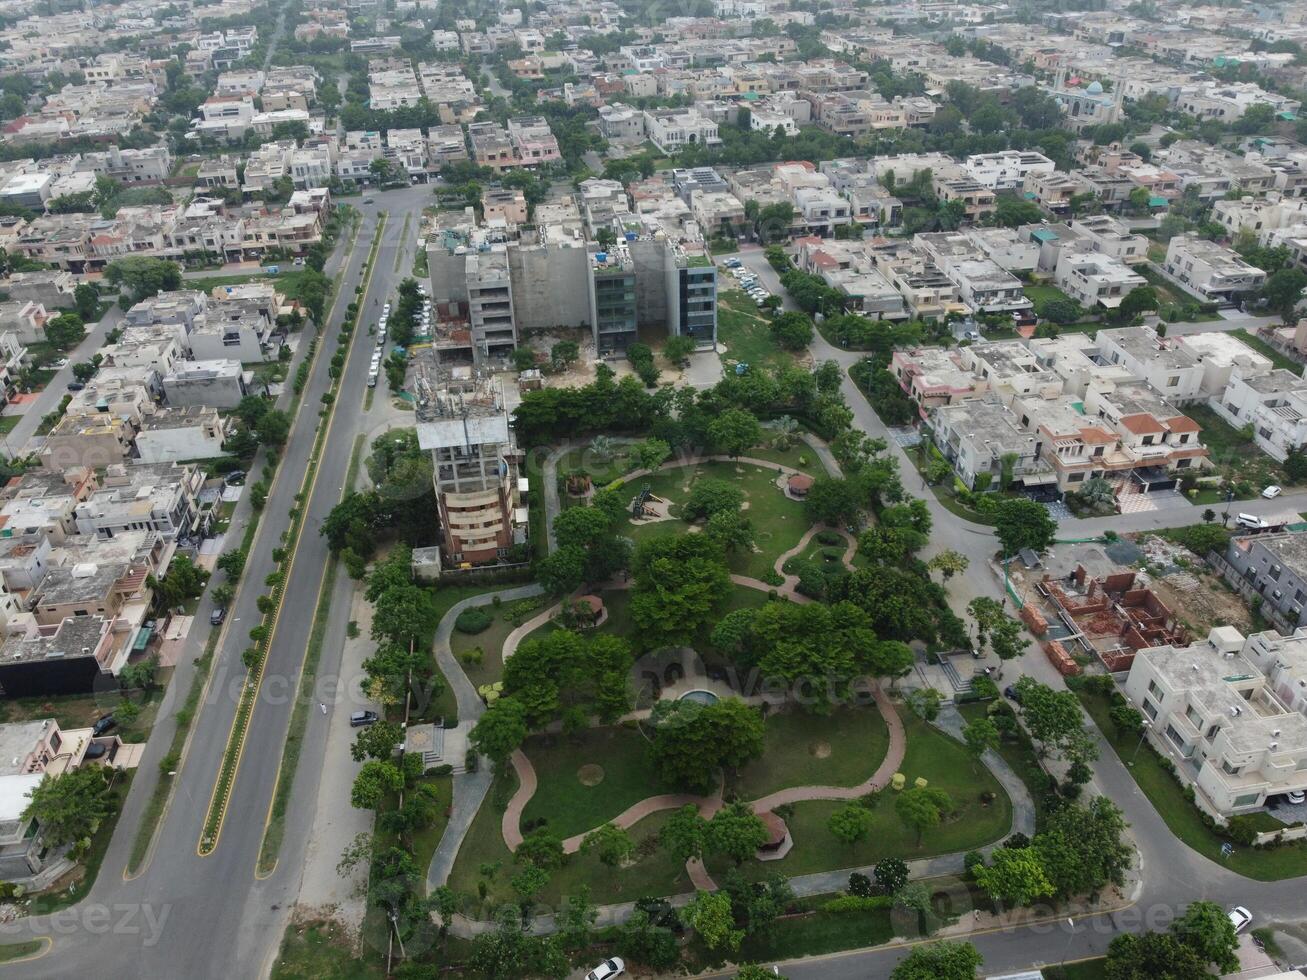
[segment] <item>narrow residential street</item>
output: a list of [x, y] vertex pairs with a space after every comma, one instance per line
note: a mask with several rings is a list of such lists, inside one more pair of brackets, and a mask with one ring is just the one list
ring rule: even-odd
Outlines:
[[[969, 937], [985, 957], [985, 972], [1000, 973], [1103, 954], [1117, 932], [1164, 928], [1191, 900], [1210, 899], [1224, 905], [1243, 904], [1256, 908], [1261, 921], [1296, 921], [1303, 915], [1299, 881], [1256, 882], [1229, 871], [1178, 842], [1110, 746], [1099, 736], [1100, 755], [1091, 787], [1123, 808], [1140, 853], [1143, 887], [1132, 907], [1115, 914], [1077, 918], [1073, 928], [1053, 911], [1045, 924], [1009, 928]], [[810, 348], [815, 361], [834, 360], [846, 371], [842, 390], [855, 417], [854, 427], [874, 437], [887, 438], [891, 453], [898, 458], [906, 489], [926, 500], [933, 522], [930, 543], [923, 553], [926, 558], [944, 549], [954, 549], [969, 558], [969, 568], [948, 582], [951, 607], [960, 615], [975, 596], [1001, 597], [1001, 581], [989, 567], [998, 547], [991, 528], [966, 521], [946, 509], [916, 476], [915, 466], [847, 375], [847, 369], [864, 355], [835, 348], [817, 333]], [[887, 976], [904, 953], [902, 946], [848, 952], [787, 963], [783, 972], [794, 980], [849, 980]], [[1179, 501], [1175, 509], [1061, 523], [1060, 536], [1070, 538], [1200, 522], [1202, 507]], [[1268, 500], [1238, 501], [1233, 508], [1266, 516], [1307, 509], [1307, 491]], [[1020, 661], [1020, 672], [1060, 688], [1063, 680], [1034, 643]], [[760, 249], [741, 251], [740, 257], [770, 290], [791, 303]]]

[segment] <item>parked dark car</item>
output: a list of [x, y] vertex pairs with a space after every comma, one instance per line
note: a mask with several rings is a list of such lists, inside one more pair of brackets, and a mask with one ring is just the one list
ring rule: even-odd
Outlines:
[[85, 389], [85, 384], [75, 381], [74, 381], [67, 384], [67, 390], [71, 392], [79, 392]]
[[223, 621], [225, 617], [226, 611], [226, 607], [216, 607], [211, 611], [209, 623], [214, 626], [220, 625]]
[[107, 753], [108, 747], [103, 743], [97, 742], [93, 742], [88, 746], [84, 756], [85, 759], [98, 759], [103, 757]]
[[106, 734], [116, 727], [116, 720], [111, 712], [100, 717], [93, 726], [92, 730], [93, 736], [98, 737]]
[[350, 717], [350, 723], [351, 727], [364, 727], [375, 723], [379, 720], [379, 716], [375, 711], [366, 710], [353, 712]]
[[227, 474], [224, 478], [225, 484], [229, 486], [236, 486], [244, 484], [246, 477], [246, 472], [242, 470], [236, 470]]
[[1013, 685], [1009, 685], [1004, 688], [1004, 696], [1013, 701], [1019, 703], [1020, 701], [1020, 696], [1016, 689]]

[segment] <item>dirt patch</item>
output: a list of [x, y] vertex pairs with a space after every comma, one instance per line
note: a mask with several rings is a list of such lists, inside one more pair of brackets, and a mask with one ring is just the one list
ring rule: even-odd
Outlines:
[[1149, 576], [1150, 583], [1156, 594], [1188, 628], [1193, 637], [1203, 638], [1216, 625], [1231, 625], [1246, 635], [1254, 630], [1250, 612], [1240, 597], [1225, 586], [1218, 576], [1198, 568], [1174, 570], [1159, 576]]
[[830, 757], [832, 750], [830, 743], [826, 741], [817, 741], [809, 744], [809, 751], [812, 756], [817, 759], [825, 759]]
[[601, 765], [593, 764], [586, 764], [579, 768], [577, 772], [577, 778], [581, 785], [588, 787], [593, 787], [598, 785], [605, 779], [605, 772]]

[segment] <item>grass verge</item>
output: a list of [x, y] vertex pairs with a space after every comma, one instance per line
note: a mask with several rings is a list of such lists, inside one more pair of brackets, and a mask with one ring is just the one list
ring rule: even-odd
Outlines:
[[1163, 759], [1149, 744], [1139, 745], [1138, 736], [1120, 733], [1112, 724], [1109, 715], [1110, 705], [1106, 697], [1075, 687], [1076, 692], [1086, 710], [1173, 834], [1186, 845], [1214, 862], [1248, 878], [1264, 881], [1282, 880], [1307, 874], [1307, 842], [1297, 841], [1276, 847], [1259, 850], [1235, 844], [1233, 853], [1227, 857], [1221, 855], [1221, 846], [1229, 838], [1207, 826], [1195, 804], [1190, 801], [1180, 784], [1167, 768]]
[[404, 244], [407, 240], [411, 221], [411, 212], [407, 212], [405, 216], [404, 224], [399, 237], [399, 243], [396, 249], [396, 254], [393, 266], [393, 270], [396, 274], [400, 273], [403, 261], [404, 249]]
[[22, 959], [38, 952], [44, 944], [42, 940], [29, 940], [19, 943], [0, 945], [0, 963]]

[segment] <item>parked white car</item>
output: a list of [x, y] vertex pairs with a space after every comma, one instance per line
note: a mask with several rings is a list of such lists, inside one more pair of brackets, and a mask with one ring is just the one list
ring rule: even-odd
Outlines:
[[604, 961], [586, 975], [585, 980], [611, 980], [626, 973], [623, 959], [614, 957]]
[[1245, 907], [1237, 906], [1229, 910], [1229, 917], [1236, 933], [1240, 933], [1249, 926], [1253, 918], [1252, 913]]

